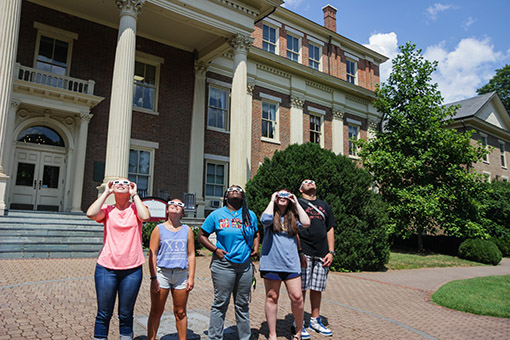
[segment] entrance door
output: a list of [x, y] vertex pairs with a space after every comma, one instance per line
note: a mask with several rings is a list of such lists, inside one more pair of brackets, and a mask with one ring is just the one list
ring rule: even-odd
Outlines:
[[16, 163], [15, 164], [16, 168], [10, 208], [15, 209], [52, 211], [60, 211], [62, 207], [62, 196], [64, 185], [65, 163], [65, 155], [53, 152], [29, 150], [30, 149], [17, 148], [15, 156]]

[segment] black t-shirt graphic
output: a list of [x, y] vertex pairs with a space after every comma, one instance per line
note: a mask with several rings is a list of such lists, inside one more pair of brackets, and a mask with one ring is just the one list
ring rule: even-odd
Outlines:
[[[335, 227], [336, 225], [332, 210], [327, 203], [319, 199], [313, 200], [311, 201], [301, 198], [299, 202], [311, 220], [310, 228], [300, 228], [299, 234], [303, 251], [306, 255], [324, 257], [329, 251], [327, 239], [327, 233], [330, 229]], [[309, 202], [322, 212], [323, 216], [315, 209], [306, 203]]]

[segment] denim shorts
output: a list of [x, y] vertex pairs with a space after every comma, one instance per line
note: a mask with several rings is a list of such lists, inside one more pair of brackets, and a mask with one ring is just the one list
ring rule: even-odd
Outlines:
[[270, 280], [274, 280], [285, 281], [293, 278], [298, 277], [302, 274], [298, 273], [288, 272], [276, 272], [264, 271], [260, 271], [260, 274], [262, 278]]
[[178, 290], [186, 289], [186, 285], [188, 276], [188, 270], [180, 268], [163, 268], [157, 267], [157, 277], [160, 287], [164, 289], [170, 289], [170, 288]]

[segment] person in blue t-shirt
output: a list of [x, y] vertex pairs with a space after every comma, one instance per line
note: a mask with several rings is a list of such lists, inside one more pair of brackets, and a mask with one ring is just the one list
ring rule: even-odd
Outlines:
[[[269, 340], [277, 340], [276, 323], [279, 294], [282, 281], [284, 282], [291, 302], [291, 308], [295, 321], [299, 325], [303, 323], [304, 311], [303, 295], [301, 289], [301, 263], [300, 258], [302, 252], [299, 246], [298, 234], [299, 228], [308, 228], [310, 224], [310, 219], [294, 195], [285, 188], [273, 194], [269, 203], [261, 217], [261, 222], [264, 227], [264, 236], [261, 253], [260, 265], [259, 269], [264, 281], [266, 291], [265, 310], [269, 331]], [[301, 330], [297, 330], [292, 339], [301, 339]]]
[[[231, 185], [224, 194], [223, 207], [212, 212], [206, 219], [201, 227], [198, 238], [201, 244], [212, 252], [211, 272], [214, 289], [214, 299], [211, 309], [208, 335], [210, 340], [223, 339], [224, 322], [231, 295], [234, 297], [236, 321], [238, 332], [238, 339], [243, 340], [248, 340], [251, 335], [249, 316], [249, 307], [250, 291], [253, 279], [253, 265], [249, 256], [257, 254], [259, 243], [259, 236], [257, 228], [257, 220], [254, 212], [247, 208], [246, 197], [242, 188], [237, 185]], [[208, 238], [211, 233], [216, 233], [216, 245], [212, 244]]]
[[151, 285], [150, 289], [151, 299], [151, 307], [147, 325], [148, 333], [147, 340], [155, 340], [160, 322], [169, 293], [171, 291], [173, 303], [173, 309], [176, 320], [176, 326], [179, 340], [185, 340], [187, 332], [187, 320], [186, 307], [189, 293], [194, 288], [195, 262], [194, 234], [190, 227], [181, 223], [181, 219], [184, 214], [184, 203], [178, 199], [169, 200], [167, 209], [168, 219], [163, 223], [156, 226], [153, 231], [150, 239], [149, 268], [151, 276]]

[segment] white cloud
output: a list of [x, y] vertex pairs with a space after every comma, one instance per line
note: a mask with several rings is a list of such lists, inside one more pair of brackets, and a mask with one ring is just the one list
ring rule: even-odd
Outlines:
[[474, 19], [470, 16], [471, 17], [468, 17], [464, 23], [463, 22], [464, 28], [465, 30], [469, 30], [467, 29], [478, 20]]
[[444, 42], [431, 46], [427, 47], [423, 54], [425, 58], [432, 61], [437, 59], [438, 63], [437, 71], [432, 74], [432, 81], [437, 82], [442, 95], [446, 103], [471, 97], [476, 96], [476, 89], [490, 80], [494, 74], [495, 64], [506, 57], [503, 53], [495, 51], [494, 47], [491, 43], [489, 38], [478, 40], [474, 38], [465, 38], [460, 41], [453, 51], [448, 51], [445, 47]]
[[446, 4], [436, 3], [434, 5], [427, 8], [426, 11], [426, 12], [431, 20], [436, 20], [437, 18], [437, 14], [441, 12], [445, 11], [451, 8], [454, 8], [454, 6], [450, 4]]
[[369, 44], [363, 45], [382, 54], [390, 59], [384, 63], [380, 65], [380, 81], [385, 82], [389, 75], [391, 71], [392, 65], [392, 59], [399, 53], [398, 46], [397, 34], [393, 32], [389, 33], [379, 33], [371, 35], [369, 39]]

